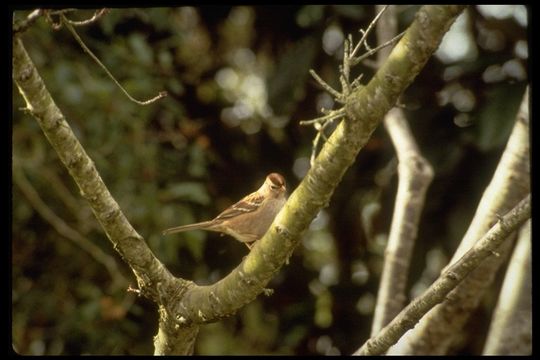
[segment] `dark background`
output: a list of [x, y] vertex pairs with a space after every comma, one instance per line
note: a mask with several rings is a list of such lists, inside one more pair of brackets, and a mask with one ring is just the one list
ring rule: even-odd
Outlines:
[[[311, 68], [330, 84], [337, 87], [342, 50], [340, 37], [352, 33], [356, 41], [375, 15], [374, 6], [236, 6], [216, 6], [172, 8], [114, 9], [94, 24], [76, 29], [85, 42], [134, 98], [147, 99], [166, 89], [170, 96], [146, 107], [131, 103], [64, 28], [56, 31], [42, 17], [21, 37], [44, 82], [131, 223], [173, 274], [203, 284], [214, 283], [233, 269], [247, 252], [245, 245], [214, 233], [192, 232], [162, 238], [161, 231], [169, 227], [209, 219], [258, 186], [268, 172], [277, 171], [285, 175], [291, 192], [308, 169], [315, 129], [298, 125], [299, 121], [317, 117], [322, 106], [331, 107], [333, 102], [307, 72]], [[260, 297], [227, 320], [201, 327], [195, 354], [350, 354], [368, 338], [397, 184], [396, 161], [392, 144], [381, 125], [350, 168], [328, 205], [312, 224], [287, 266], [269, 283], [275, 294]], [[469, 6], [462, 33], [471, 45], [461, 58], [448, 60], [434, 55], [400, 100], [422, 153], [434, 167], [435, 177], [427, 195], [411, 269], [409, 296], [417, 296], [439, 275], [465, 232], [484, 189], [491, 178], [512, 127], [515, 114], [527, 82], [527, 25], [518, 21], [523, 6], [492, 8], [494, 16]], [[23, 354], [152, 354], [152, 338], [158, 330], [155, 304], [126, 292], [128, 283], [113, 283], [107, 270], [42, 218], [14, 180], [12, 238], [12, 333], [14, 350]], [[13, 84], [13, 158], [48, 208], [86, 239], [114, 258], [124, 276], [135, 287], [133, 275], [115, 252], [34, 119], [18, 110], [24, 102]], [[495, 287], [485, 298], [453, 352], [459, 354], [480, 354], [496, 295]], [[418, 6], [399, 6], [398, 15], [400, 32], [411, 23]], [[366, 83], [375, 70], [360, 64], [352, 74], [364, 73]], [[68, 14], [71, 19], [88, 19], [94, 11], [86, 10]], [[17, 11], [14, 18], [24, 18], [31, 11]], [[371, 46], [377, 45], [374, 33], [369, 39]]]

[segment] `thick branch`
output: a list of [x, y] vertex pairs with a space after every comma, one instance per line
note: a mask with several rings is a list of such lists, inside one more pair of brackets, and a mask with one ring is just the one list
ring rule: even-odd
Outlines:
[[[130, 266], [136, 276], [141, 293], [159, 303], [162, 298], [160, 288], [174, 288], [176, 293], [180, 293], [190, 286], [190, 282], [180, 279], [175, 279], [155, 257], [142, 238], [130, 224], [103, 182], [93, 162], [86, 153], [48, 92], [34, 65], [28, 55], [19, 36], [14, 36], [13, 41], [13, 78], [26, 103], [27, 109], [35, 118], [64, 165], [79, 187], [81, 195], [88, 201], [94, 213], [114, 247]], [[177, 332], [170, 333], [166, 330], [171, 328], [170, 324], [164, 324], [160, 323], [160, 335], [165, 336], [170, 336], [177, 339]], [[178, 344], [177, 348], [189, 348], [189, 344], [184, 346]]]
[[[491, 258], [476, 270], [447, 297], [443, 303], [430, 311], [414, 329], [406, 334], [388, 353], [392, 354], [445, 354], [469, 316], [476, 308], [484, 293], [492, 282], [497, 270], [505, 258], [510, 248], [511, 242], [499, 249], [500, 256]], [[489, 185], [486, 189], [471, 224], [451, 262], [457, 261], [490, 227], [497, 219], [499, 215], [508, 211], [516, 202], [530, 191], [530, 181], [528, 92], [526, 90], [517, 118], [514, 128], [494, 175]]]
[[[384, 265], [378, 292], [371, 332], [372, 336], [376, 334], [394, 318], [403, 308], [407, 298], [405, 293], [411, 257], [418, 230], [418, 226], [427, 190], [433, 178], [433, 170], [430, 164], [421, 154], [403, 113], [401, 109], [395, 108], [387, 113], [384, 122], [385, 127], [394, 145], [399, 162], [398, 167], [399, 179], [398, 190], [395, 203], [388, 243], [385, 253]], [[397, 22], [395, 6], [389, 6], [386, 15], [381, 18], [377, 26], [378, 43], [383, 43], [394, 37], [397, 32]], [[378, 55], [378, 62], [382, 63], [386, 58], [388, 50], [384, 48]]]
[[421, 154], [417, 148], [413, 137], [401, 109], [393, 108], [385, 118], [385, 126], [391, 137], [399, 160], [398, 168], [399, 180], [391, 227], [387, 247], [385, 251], [385, 260], [377, 300], [372, 327], [372, 335], [376, 334], [400, 312], [404, 305], [407, 298], [405, 293], [410, 262], [427, 190], [433, 178], [433, 170], [430, 164]]
[[170, 315], [166, 309], [162, 306], [160, 306], [159, 313], [159, 328], [158, 333], [154, 338], [154, 355], [186, 354], [193, 354], [195, 343], [199, 330], [199, 326], [195, 325], [185, 326], [180, 324], [174, 319], [170, 318]]
[[529, 220], [521, 229], [510, 263], [506, 272], [504, 283], [500, 291], [497, 305], [492, 318], [483, 354], [488, 355], [532, 355], [532, 282], [531, 251], [531, 221]]
[[415, 21], [411, 25], [405, 35], [395, 48], [385, 64], [367, 86], [352, 93], [345, 106], [349, 118], [341, 122], [324, 146], [317, 158], [315, 163], [298, 187], [291, 195], [288, 201], [265, 236], [260, 240], [242, 263], [226, 277], [214, 285], [190, 288], [176, 308], [177, 318], [187, 323], [194, 322], [209, 322], [233, 313], [255, 297], [289, 257], [299, 241], [302, 234], [320, 209], [328, 205], [332, 194], [360, 150], [366, 143], [384, 115], [396, 101], [398, 97], [413, 80], [438, 46], [444, 34], [464, 7], [460, 6], [424, 6], [419, 11]]
[[491, 257], [495, 257], [496, 250], [507, 238], [513, 231], [517, 229], [529, 219], [531, 215], [530, 193], [501, 219], [461, 258], [443, 273], [435, 283], [431, 285], [424, 294], [412, 302], [377, 335], [366, 342], [354, 355], [381, 355], [407, 331], [415, 326], [421, 317], [437, 304], [441, 303], [454, 288], [485, 260]]

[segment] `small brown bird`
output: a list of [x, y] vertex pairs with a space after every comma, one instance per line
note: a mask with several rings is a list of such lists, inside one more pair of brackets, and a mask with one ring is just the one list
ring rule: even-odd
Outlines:
[[223, 233], [232, 236], [237, 240], [246, 244], [249, 249], [251, 249], [255, 241], [260, 239], [267, 231], [276, 216], [286, 202], [286, 186], [284, 177], [277, 173], [272, 173], [267, 176], [265, 181], [261, 187], [256, 191], [246, 196], [242, 199], [225, 210], [212, 220], [170, 228], [162, 232], [164, 235], [193, 230], [205, 230]]

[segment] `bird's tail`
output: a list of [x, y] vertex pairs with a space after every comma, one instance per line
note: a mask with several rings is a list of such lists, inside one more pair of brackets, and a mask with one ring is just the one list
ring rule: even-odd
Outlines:
[[203, 222], [192, 224], [175, 227], [167, 229], [162, 232], [162, 235], [167, 235], [176, 233], [181, 232], [195, 230], [200, 229], [209, 230], [213, 230], [210, 225], [213, 222], [209, 221], [204, 221], [206, 222]]

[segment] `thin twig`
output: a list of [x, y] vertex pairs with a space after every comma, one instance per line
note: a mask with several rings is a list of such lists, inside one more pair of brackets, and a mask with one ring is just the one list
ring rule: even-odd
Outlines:
[[109, 12], [109, 9], [105, 8], [98, 10], [95, 11], [93, 16], [90, 18], [85, 20], [79, 21], [71, 20], [66, 17], [65, 18], [66, 21], [70, 24], [76, 26], [82, 26], [90, 24], [96, 21], [104, 15]]
[[312, 150], [310, 158], [310, 166], [313, 167], [318, 151], [317, 152], [319, 141], [320, 141], [321, 133], [319, 132], [317, 132], [317, 134], [314, 139], [313, 142]]
[[319, 147], [319, 143], [322, 137], [325, 142], [328, 141], [328, 138], [324, 132], [324, 131], [329, 125], [333, 123], [333, 121], [342, 116], [342, 114], [338, 114], [338, 115], [328, 119], [321, 124], [320, 122], [315, 123], [314, 126], [317, 131], [317, 134], [313, 141], [312, 152], [310, 158], [310, 165], [313, 166], [318, 152], [317, 150]]
[[54, 10], [47, 10], [47, 12], [51, 15], [58, 15], [65, 14], [65, 13], [78, 11], [80, 9], [72, 8], [66, 8], [68, 9]]
[[348, 59], [346, 62], [346, 66], [344, 65], [339, 67], [341, 73], [339, 78], [341, 85], [342, 89], [343, 97], [344, 98], [348, 97], [351, 92], [351, 88], [349, 82], [348, 74], [350, 73], [350, 67]]
[[[368, 50], [369, 56], [385, 46], [389, 46], [392, 42], [380, 47], [373, 49], [369, 48], [367, 41], [367, 37], [377, 22], [388, 6], [385, 6], [376, 16], [365, 31], [361, 30], [362, 36], [359, 42], [354, 46], [352, 35], [348, 35], [343, 44], [343, 64], [339, 66], [339, 79], [341, 86], [341, 93], [334, 89], [318, 76], [315, 71], [310, 69], [310, 73], [314, 78], [326, 91], [332, 95], [337, 102], [344, 104], [346, 100], [353, 90], [361, 86], [360, 82], [362, 74], [354, 79], [351, 83], [349, 80], [351, 67], [358, 63], [355, 57], [363, 43]], [[310, 162], [313, 166], [321, 138], [326, 141], [327, 139], [324, 130], [330, 123], [339, 118], [344, 116], [344, 108], [328, 112], [326, 115], [312, 120], [300, 121], [300, 125], [313, 125], [318, 132], [314, 139]]]
[[51, 26], [54, 30], [58, 30], [62, 27], [62, 23], [61, 19], [57, 21], [52, 18], [52, 15], [60, 15], [64, 12], [71, 10], [72, 9], [64, 9], [66, 10], [59, 11], [55, 11], [45, 10], [44, 13], [45, 16], [47, 21], [51, 24]]
[[361, 61], [374, 54], [383, 48], [388, 46], [398, 41], [405, 33], [405, 31], [404, 31], [392, 39], [380, 45], [375, 48], [370, 50], [364, 54], [356, 58], [352, 58], [350, 59], [351, 65], [355, 65], [361, 62]]
[[328, 121], [321, 125], [322, 124], [315, 124], [315, 126], [314, 126], [321, 134], [321, 136], [325, 142], [328, 141], [328, 138], [324, 132], [324, 131], [329, 125], [333, 123], [336, 118], [331, 118], [333, 119], [329, 119]]
[[82, 47], [84, 51], [88, 53], [93, 60], [102, 68], [113, 81], [122, 91], [130, 100], [140, 105], [148, 105], [166, 96], [167, 96], [167, 92], [163, 91], [153, 98], [145, 101], [140, 101], [132, 97], [122, 86], [110, 72], [105, 66], [92, 52], [86, 45], [79, 36], [64, 14], [60, 14], [62, 21], [73, 35], [78, 43]]
[[354, 79], [350, 86], [351, 86], [351, 89], [354, 90], [358, 87], [361, 86], [360, 82], [361, 78], [362, 80], [363, 74], [360, 74], [359, 76]]
[[343, 65], [340, 71], [341, 71], [342, 76], [340, 76], [340, 80], [342, 85], [343, 92], [347, 97], [353, 88], [354, 88], [349, 81], [350, 73], [350, 68], [358, 63], [354, 61], [356, 54], [359, 50], [363, 43], [369, 54], [374, 54], [377, 50], [371, 49], [367, 43], [367, 37], [379, 19], [389, 6], [387, 4], [376, 16], [370, 23], [365, 31], [362, 29], [360, 29], [362, 36], [361, 38], [352, 51], [350, 49], [353, 43], [352, 37], [353, 36], [349, 34], [348, 38], [345, 42], [351, 43], [344, 47]]
[[350, 66], [348, 60], [350, 57], [351, 47], [353, 43], [352, 35], [350, 33], [347, 38], [344, 40], [343, 57], [343, 64], [342, 75], [347, 79], [349, 78], [350, 74]]
[[314, 70], [310, 69], [309, 72], [316, 81], [326, 90], [333, 95], [336, 100], [336, 101], [340, 101], [341, 97], [342, 99], [342, 94], [340, 93], [334, 89], [321, 78]]
[[363, 42], [367, 42], [367, 37], [380, 17], [385, 12], [389, 5], [386, 5], [376, 16], [372, 22], [371, 22], [366, 30], [360, 30], [363, 35], [361, 39], [355, 47], [351, 54], [350, 53], [350, 58], [354, 58], [356, 54], [360, 48]]

